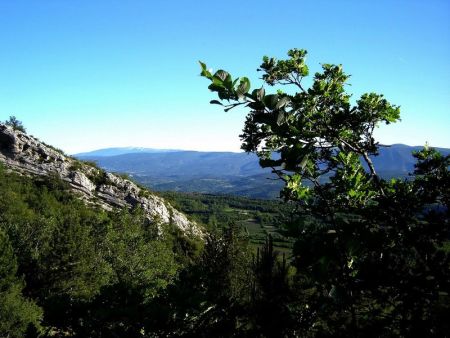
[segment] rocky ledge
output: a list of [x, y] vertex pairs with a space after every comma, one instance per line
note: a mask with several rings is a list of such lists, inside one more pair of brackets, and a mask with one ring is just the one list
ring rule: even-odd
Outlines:
[[187, 235], [202, 236], [202, 230], [196, 223], [187, 219], [185, 215], [174, 208], [162, 198], [153, 194], [146, 189], [125, 178], [105, 171], [90, 163], [83, 162], [66, 155], [60, 150], [46, 144], [34, 137], [0, 123], [0, 160], [9, 168], [20, 173], [30, 175], [57, 175], [64, 181], [68, 182], [77, 195], [87, 203], [95, 205], [107, 210], [111, 210], [115, 208], [131, 208], [141, 207], [149, 221], [154, 222], [171, 223], [175, 225]]

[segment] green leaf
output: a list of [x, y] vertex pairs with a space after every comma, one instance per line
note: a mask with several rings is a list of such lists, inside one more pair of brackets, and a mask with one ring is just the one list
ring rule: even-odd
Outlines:
[[286, 122], [286, 115], [284, 111], [279, 111], [278, 115], [277, 116], [277, 125], [280, 125]]
[[247, 77], [242, 77], [240, 81], [240, 83], [239, 87], [242, 87], [243, 91], [243, 92], [247, 93], [250, 89], [251, 86], [250, 81]]
[[224, 81], [224, 83], [225, 87], [231, 91], [233, 91], [234, 90], [233, 85], [233, 81], [231, 75], [227, 73], [227, 75]]
[[215, 104], [223, 106], [223, 105], [220, 101], [216, 100], [212, 100], [211, 99], [210, 104]]
[[206, 64], [200, 61], [199, 62], [200, 66], [201, 64], [201, 68], [202, 70], [200, 75], [209, 79], [212, 80], [212, 75], [207, 69], [207, 68]]
[[239, 86], [237, 87], [236, 92], [239, 98], [243, 98], [245, 93], [246, 94], [247, 94], [250, 88], [250, 82], [248, 78], [244, 77], [243, 76], [240, 80]]
[[214, 77], [219, 79], [224, 82], [230, 74], [227, 72], [223, 70], [218, 70], [214, 75]]
[[283, 97], [279, 100], [275, 106], [275, 109], [280, 109], [284, 107], [290, 102], [290, 98], [286, 96]]
[[265, 90], [262, 86], [257, 92], [256, 95], [257, 93], [257, 98], [260, 102], [261, 101], [264, 99], [265, 95]]
[[209, 89], [212, 91], [219, 91], [224, 89], [224, 86], [221, 84], [220, 84], [213, 83], [209, 85], [208, 88]]
[[272, 94], [264, 97], [264, 103], [266, 107], [272, 110], [275, 109], [276, 105], [278, 101], [278, 95], [276, 94]]

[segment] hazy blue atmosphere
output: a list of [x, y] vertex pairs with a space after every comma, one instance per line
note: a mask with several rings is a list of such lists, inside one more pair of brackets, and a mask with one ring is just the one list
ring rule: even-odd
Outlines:
[[432, 146], [450, 147], [450, 64], [450, 3], [446, 1], [229, 1], [224, 2], [194, 1], [15, 1], [0, 0], [0, 119], [4, 120], [10, 115], [16, 115], [33, 135], [70, 153], [115, 146], [136, 146], [160, 148], [239, 151], [239, 136], [245, 116], [243, 111], [223, 112], [219, 107], [208, 105], [214, 95], [207, 90], [208, 83], [199, 76], [198, 59], [205, 62], [213, 69], [224, 68], [236, 76], [248, 75], [253, 81], [253, 86], [260, 86], [257, 69], [263, 55], [283, 57], [289, 48], [303, 48], [309, 51], [308, 63], [313, 73], [322, 62], [343, 64], [347, 73], [352, 74], [350, 91], [356, 99], [364, 92], [374, 91], [384, 94], [389, 101], [402, 107], [402, 123], [378, 130], [377, 134], [381, 142], [420, 145], [428, 141]]

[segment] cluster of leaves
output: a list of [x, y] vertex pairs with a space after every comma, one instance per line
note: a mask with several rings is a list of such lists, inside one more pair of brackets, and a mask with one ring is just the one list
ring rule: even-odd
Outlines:
[[378, 176], [370, 157], [377, 155], [379, 145], [373, 137], [374, 128], [383, 123], [388, 124], [398, 121], [400, 116], [399, 107], [391, 104], [380, 94], [373, 93], [363, 94], [353, 106], [345, 87], [349, 76], [344, 73], [341, 65], [322, 64], [322, 72], [315, 73], [310, 88], [305, 88], [303, 79], [310, 74], [306, 63], [306, 51], [294, 49], [289, 51], [287, 61], [264, 57], [259, 70], [263, 72], [262, 80], [269, 86], [284, 85], [297, 89], [293, 95], [278, 89], [276, 94], [266, 94], [264, 87], [250, 91], [250, 84], [247, 78], [235, 79], [222, 69], [211, 75], [203, 62], [201, 75], [211, 81], [209, 89], [217, 93], [220, 100], [210, 102], [223, 105], [226, 111], [241, 105], [250, 108], [241, 139], [245, 151], [258, 153], [262, 167], [270, 167], [286, 184], [280, 195], [286, 200], [300, 205], [318, 221], [307, 224], [299, 221], [296, 231], [298, 238], [294, 248], [294, 260], [297, 297], [289, 306], [296, 319], [291, 332], [305, 336], [381, 336], [393, 334], [399, 336], [441, 336], [448, 331], [448, 325], [443, 318], [449, 314], [448, 295], [450, 288], [450, 255], [444, 248], [450, 239], [449, 226], [449, 158], [428, 147], [415, 154], [418, 162], [412, 179], [385, 181]]

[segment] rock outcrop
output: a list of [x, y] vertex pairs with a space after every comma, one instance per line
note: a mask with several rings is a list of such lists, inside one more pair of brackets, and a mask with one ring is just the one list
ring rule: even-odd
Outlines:
[[10, 169], [26, 175], [56, 175], [68, 183], [77, 195], [87, 203], [95, 205], [107, 210], [111, 210], [115, 208], [130, 208], [141, 207], [148, 219], [152, 222], [172, 223], [188, 235], [202, 236], [202, 230], [196, 223], [187, 219], [185, 215], [174, 208], [164, 199], [153, 194], [146, 189], [125, 178], [106, 172], [92, 164], [80, 161], [65, 154], [61, 151], [40, 141], [36, 138], [4, 124], [0, 124], [0, 160]]

